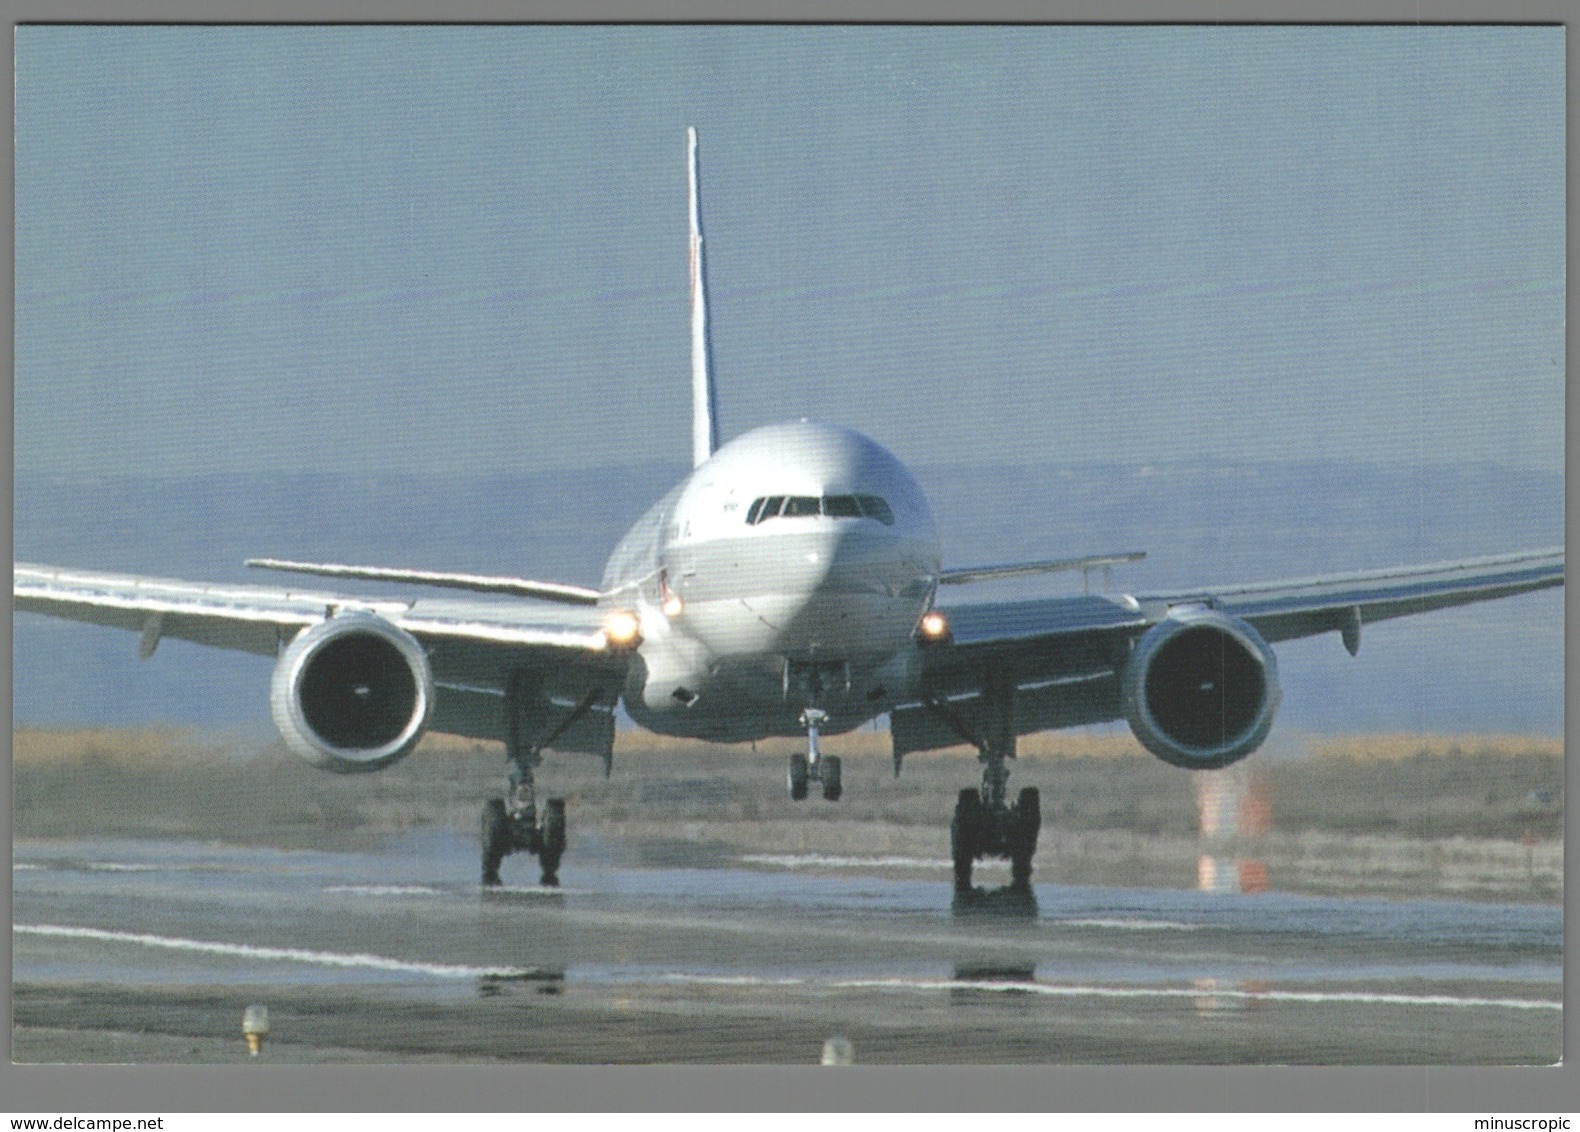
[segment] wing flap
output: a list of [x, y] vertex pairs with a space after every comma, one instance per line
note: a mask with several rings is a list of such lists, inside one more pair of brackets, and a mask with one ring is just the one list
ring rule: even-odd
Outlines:
[[[1110, 667], [1050, 678], [1019, 680], [1013, 700], [1013, 729], [1019, 735], [1109, 721], [1121, 716], [1118, 672]], [[891, 713], [891, 735], [896, 755], [968, 744], [967, 735], [984, 735], [991, 725], [981, 691], [970, 691], [940, 698], [931, 704], [921, 702], [895, 706]]]

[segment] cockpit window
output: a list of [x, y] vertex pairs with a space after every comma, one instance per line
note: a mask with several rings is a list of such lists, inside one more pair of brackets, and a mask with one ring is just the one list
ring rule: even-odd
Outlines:
[[895, 519], [892, 511], [888, 503], [880, 497], [872, 495], [861, 495], [856, 497], [864, 514], [888, 526], [894, 525]]
[[747, 525], [755, 525], [781, 515], [785, 517], [807, 517], [821, 514], [833, 518], [870, 518], [891, 527], [895, 521], [890, 505], [880, 497], [872, 495], [839, 495], [820, 497], [760, 497], [750, 505], [746, 517]]

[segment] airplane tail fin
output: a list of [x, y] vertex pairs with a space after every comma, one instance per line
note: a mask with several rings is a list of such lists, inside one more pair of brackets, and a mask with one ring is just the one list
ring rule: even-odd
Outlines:
[[694, 127], [687, 127], [688, 151], [690, 240], [691, 345], [693, 420], [692, 435], [694, 468], [711, 457], [718, 445], [718, 432], [715, 406], [716, 396], [710, 368], [705, 285], [700, 216], [697, 133]]

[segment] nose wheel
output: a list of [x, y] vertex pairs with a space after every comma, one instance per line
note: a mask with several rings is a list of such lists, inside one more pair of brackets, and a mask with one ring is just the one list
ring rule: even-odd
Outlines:
[[827, 714], [819, 709], [809, 708], [802, 713], [801, 724], [807, 728], [809, 749], [807, 754], [795, 754], [790, 757], [787, 779], [789, 794], [792, 800], [804, 800], [808, 795], [810, 781], [818, 781], [821, 785], [823, 797], [829, 801], [836, 801], [842, 796], [841, 761], [838, 756], [825, 756], [820, 753], [818, 742], [820, 726], [827, 720]]

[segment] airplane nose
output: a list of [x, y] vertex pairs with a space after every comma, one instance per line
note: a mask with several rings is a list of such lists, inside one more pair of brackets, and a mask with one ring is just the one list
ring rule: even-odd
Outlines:
[[774, 589], [785, 597], [796, 597], [811, 601], [839, 594], [882, 593], [886, 591], [897, 541], [886, 532], [870, 532], [839, 527], [798, 534], [781, 545], [776, 555]]
[[907, 591], [914, 565], [908, 566], [902, 542], [890, 533], [838, 527], [809, 536], [799, 549], [793, 569], [794, 578], [784, 578], [781, 649], [788, 655], [843, 656], [894, 647], [896, 634], [907, 634], [919, 612]]
[[678, 557], [671, 567], [670, 581], [683, 605], [675, 626], [719, 656], [776, 654], [801, 659], [887, 655], [904, 643], [926, 601], [929, 574], [936, 572], [936, 551], [930, 560], [921, 541], [904, 539], [880, 525], [822, 518], [791, 528], [786, 524], [757, 537], [720, 546], [717, 557]]

